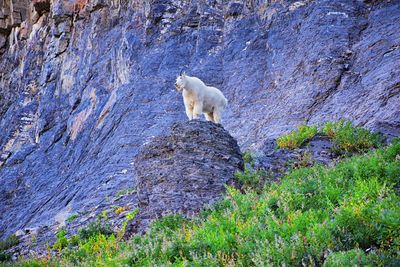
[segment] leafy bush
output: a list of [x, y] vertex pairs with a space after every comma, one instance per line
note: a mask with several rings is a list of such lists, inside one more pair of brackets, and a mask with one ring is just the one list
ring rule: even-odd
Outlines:
[[126, 228], [129, 221], [133, 220], [138, 212], [138, 209], [136, 209], [133, 211], [126, 215], [125, 219], [122, 223], [121, 229], [118, 232], [118, 238], [121, 239], [125, 234]]
[[341, 120], [337, 122], [326, 122], [322, 127], [302, 125], [297, 129], [299, 130], [284, 135], [277, 139], [277, 144], [279, 148], [292, 149], [300, 147], [308, 140], [313, 138], [318, 133], [325, 135], [332, 139], [333, 145], [332, 150], [337, 154], [347, 154], [364, 152], [373, 148], [379, 148], [383, 142], [382, 138], [378, 133], [374, 133], [362, 127], [354, 127], [350, 121]]
[[243, 154], [243, 159], [245, 167], [243, 172], [238, 170], [235, 174], [235, 178], [242, 184], [244, 190], [254, 190], [258, 192], [262, 191], [265, 185], [270, 179], [270, 177], [267, 172], [263, 169], [259, 169], [255, 168], [255, 159], [253, 154], [249, 150]]
[[0, 262], [8, 261], [11, 260], [11, 255], [7, 253], [1, 252], [0, 253]]
[[242, 172], [238, 170], [235, 174], [235, 178], [243, 184], [243, 188], [246, 190], [254, 190], [258, 192], [261, 192], [268, 177], [267, 172], [261, 169], [252, 171], [247, 168]]
[[2, 240], [0, 240], [0, 262], [7, 261], [11, 259], [11, 255], [5, 252], [7, 250], [19, 244], [19, 239], [14, 234], [9, 236], [6, 239]]
[[75, 220], [79, 217], [77, 214], [73, 214], [69, 216], [69, 217], [65, 220], [70, 223], [71, 222]]
[[56, 233], [56, 237], [57, 239], [54, 245], [53, 244], [53, 249], [60, 251], [68, 246], [68, 240], [66, 236], [67, 234], [65, 230], [66, 229], [61, 229]]
[[246, 151], [243, 155], [242, 157], [245, 164], [253, 164], [254, 162], [254, 158], [253, 154], [249, 151]]
[[341, 120], [337, 122], [333, 122], [329, 121], [325, 123], [320, 131], [327, 136], [332, 139], [336, 136], [336, 135], [343, 127], [345, 123], [345, 121], [343, 120]]
[[[91, 236], [86, 240], [81, 240], [77, 248], [63, 250], [62, 256], [59, 260], [59, 265], [65, 266], [66, 265], [79, 266], [83, 265], [90, 266], [117, 266], [115, 258], [119, 249], [124, 249], [124, 242], [118, 243], [117, 239], [113, 234], [108, 236], [101, 234], [96, 234], [98, 235]], [[81, 264], [84, 262], [86, 264]]]
[[346, 251], [342, 251], [333, 253], [328, 256], [323, 266], [326, 267], [332, 267], [353, 266], [373, 266], [371, 259], [373, 255], [369, 256], [365, 254], [362, 250], [358, 249], [351, 249], [353, 250]]
[[361, 127], [354, 127], [350, 121], [346, 122], [342, 120], [336, 123], [331, 122], [327, 122], [322, 128], [322, 132], [332, 139], [333, 144], [332, 151], [338, 154], [343, 154], [364, 152], [370, 149], [380, 147], [382, 144], [382, 138], [378, 133], [373, 133], [366, 129]]
[[277, 140], [277, 144], [279, 148], [292, 149], [300, 147], [306, 141], [314, 137], [317, 133], [317, 128], [318, 127], [314, 126], [300, 125], [297, 131], [289, 133], [278, 138]]
[[4, 251], [10, 248], [19, 244], [19, 240], [17, 236], [16, 238], [16, 234], [15, 236], [14, 234], [9, 236], [5, 239], [4, 240], [0, 240], [0, 252]]
[[107, 223], [104, 219], [98, 218], [97, 220], [90, 223], [90, 224], [83, 228], [79, 230], [78, 234], [80, 239], [87, 240], [90, 238], [102, 234], [100, 235], [108, 236], [113, 234], [113, 232], [111, 229], [111, 225]]

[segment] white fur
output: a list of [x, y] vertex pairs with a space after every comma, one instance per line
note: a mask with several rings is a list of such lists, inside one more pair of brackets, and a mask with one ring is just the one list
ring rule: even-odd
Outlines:
[[203, 83], [199, 78], [189, 76], [184, 73], [177, 77], [175, 86], [178, 91], [182, 91], [183, 99], [187, 115], [190, 120], [194, 119], [198, 119], [203, 112], [207, 121], [211, 121], [215, 123], [221, 123], [221, 113], [227, 106], [228, 101], [220, 90], [214, 87], [208, 86]]

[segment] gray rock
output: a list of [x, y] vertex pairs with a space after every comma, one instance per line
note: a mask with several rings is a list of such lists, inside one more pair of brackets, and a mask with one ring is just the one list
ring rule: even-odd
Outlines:
[[174, 124], [170, 132], [165, 136], [153, 138], [148, 144], [144, 145], [134, 160], [134, 166], [136, 171], [139, 206], [139, 214], [129, 231], [142, 232], [150, 221], [163, 215], [177, 213], [189, 216], [197, 213], [206, 205], [210, 205], [220, 198], [225, 189], [225, 184], [233, 184], [234, 175], [236, 171], [243, 170], [243, 161], [238, 144], [223, 127], [210, 122], [194, 121]]
[[[257, 169], [262, 169], [266, 171], [267, 175], [266, 179], [276, 181], [291, 170], [296, 169], [294, 168], [308, 167], [318, 164], [325, 165], [332, 165], [336, 163], [340, 156], [334, 154], [331, 149], [332, 147], [332, 142], [327, 136], [315, 135], [312, 139], [305, 142], [300, 148], [292, 149], [281, 149], [277, 147], [275, 139], [267, 139], [259, 151], [252, 168]], [[265, 182], [270, 182], [266, 180]]]

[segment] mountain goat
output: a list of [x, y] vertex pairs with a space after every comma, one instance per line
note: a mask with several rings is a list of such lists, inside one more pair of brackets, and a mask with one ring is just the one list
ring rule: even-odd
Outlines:
[[182, 94], [186, 112], [186, 114], [190, 120], [194, 119], [198, 119], [203, 112], [207, 121], [211, 121], [215, 123], [221, 123], [221, 114], [223, 110], [227, 107], [228, 102], [221, 91], [217, 88], [205, 85], [199, 78], [189, 76], [184, 73], [182, 73], [176, 80], [175, 86], [178, 91], [182, 91]]

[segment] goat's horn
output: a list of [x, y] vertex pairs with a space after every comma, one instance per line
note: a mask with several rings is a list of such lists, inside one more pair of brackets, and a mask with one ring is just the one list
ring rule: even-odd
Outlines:
[[181, 69], [180, 74], [181, 77], [182, 75], [184, 71], [185, 70]]

